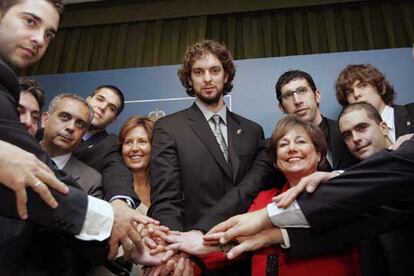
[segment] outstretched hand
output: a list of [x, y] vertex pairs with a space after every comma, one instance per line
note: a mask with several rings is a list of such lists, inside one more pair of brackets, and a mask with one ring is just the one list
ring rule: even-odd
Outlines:
[[276, 227], [271, 227], [273, 228], [265, 229], [255, 234], [249, 236], [245, 236], [237, 238], [239, 244], [233, 247], [226, 255], [229, 260], [234, 259], [244, 253], [253, 251], [270, 246], [270, 245], [283, 243], [283, 238], [280, 229]]
[[128, 207], [126, 203], [122, 200], [117, 199], [111, 202], [114, 212], [114, 223], [112, 228], [111, 235], [109, 241], [109, 250], [108, 259], [112, 260], [117, 257], [119, 244], [121, 243], [124, 251], [124, 255], [127, 260], [131, 255], [136, 248], [140, 252], [143, 250], [141, 240], [141, 236], [138, 230], [139, 223], [144, 225], [152, 223], [157, 225], [160, 223], [153, 219], [146, 216], [140, 214], [135, 210]]
[[204, 240], [209, 241], [217, 239], [217, 233], [224, 232], [219, 239], [221, 244], [225, 244], [234, 239], [241, 236], [246, 236], [255, 234], [260, 231], [272, 227], [272, 223], [269, 218], [266, 208], [264, 208], [257, 211], [231, 217], [231, 218], [219, 224], [214, 227], [205, 235]]
[[27, 198], [26, 187], [31, 187], [50, 207], [55, 208], [59, 205], [50, 192], [49, 187], [54, 189], [64, 194], [68, 193], [69, 189], [65, 184], [58, 180], [51, 169], [34, 155], [19, 148], [9, 143], [0, 140], [0, 183], [4, 185], [15, 192], [16, 196], [17, 211], [20, 218], [27, 219], [28, 215], [27, 208]]
[[288, 189], [288, 190], [273, 198], [272, 201], [276, 203], [279, 208], [285, 208], [289, 207], [292, 202], [296, 199], [299, 194], [306, 190], [306, 192], [311, 193], [316, 190], [320, 183], [324, 182], [338, 175], [336, 172], [326, 172], [318, 171], [301, 179], [298, 184]]
[[219, 250], [218, 246], [218, 241], [216, 242], [216, 246], [211, 245], [207, 245], [203, 243], [203, 233], [199, 231], [194, 230], [187, 232], [175, 232], [177, 231], [172, 232], [167, 235], [166, 240], [169, 244], [166, 248], [172, 250], [176, 250], [184, 252], [190, 255], [200, 256], [208, 254]]

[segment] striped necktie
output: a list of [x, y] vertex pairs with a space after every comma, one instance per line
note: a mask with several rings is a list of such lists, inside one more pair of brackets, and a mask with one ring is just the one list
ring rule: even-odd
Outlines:
[[228, 162], [228, 148], [223, 135], [221, 131], [220, 124], [220, 116], [216, 114], [212, 116], [212, 117], [214, 124], [214, 131], [213, 131], [217, 141], [224, 156], [226, 161]]

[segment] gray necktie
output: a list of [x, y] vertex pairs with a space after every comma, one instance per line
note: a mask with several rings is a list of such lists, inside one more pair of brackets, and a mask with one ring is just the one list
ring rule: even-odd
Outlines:
[[214, 124], [214, 131], [213, 131], [217, 141], [224, 156], [226, 161], [228, 162], [228, 148], [223, 135], [221, 131], [220, 124], [220, 116], [216, 114], [217, 115], [213, 115], [212, 117]]

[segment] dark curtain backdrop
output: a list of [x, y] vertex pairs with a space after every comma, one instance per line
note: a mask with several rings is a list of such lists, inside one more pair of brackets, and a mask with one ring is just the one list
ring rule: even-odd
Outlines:
[[127, 23], [65, 28], [60, 29], [45, 56], [38, 64], [22, 73], [28, 75], [61, 73], [162, 65], [179, 63], [187, 45], [204, 38], [214, 39], [224, 42], [233, 54], [235, 59], [244, 59], [332, 52], [407, 47], [412, 46], [414, 35], [414, 1], [369, 1], [356, 3], [300, 8], [283, 9], [244, 13], [201, 16]]

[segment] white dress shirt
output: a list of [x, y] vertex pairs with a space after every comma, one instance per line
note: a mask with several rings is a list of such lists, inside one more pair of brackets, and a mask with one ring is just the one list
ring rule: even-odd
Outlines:
[[382, 112], [381, 113], [381, 117], [383, 121], [387, 124], [388, 130], [388, 135], [390, 140], [392, 144], [394, 144], [396, 140], [395, 124], [394, 117], [394, 108], [386, 104]]
[[[112, 228], [114, 220], [114, 215], [112, 207], [108, 202], [96, 198], [88, 195], [88, 203], [87, 210], [84, 223], [82, 227], [81, 232], [77, 235], [75, 237], [81, 240], [89, 241], [92, 240], [102, 241], [109, 238]], [[58, 168], [62, 170], [65, 166], [71, 157], [71, 153], [62, 155], [51, 158], [55, 163]]]
[[219, 115], [221, 119], [220, 122], [220, 129], [223, 135], [226, 144], [228, 147], [228, 140], [227, 119], [227, 107], [224, 105], [221, 109], [221, 110], [216, 113], [212, 112], [204, 103], [197, 99], [196, 99], [195, 103], [199, 108], [206, 119], [213, 133], [214, 133], [215, 124], [214, 123], [211, 119], [213, 115]]

